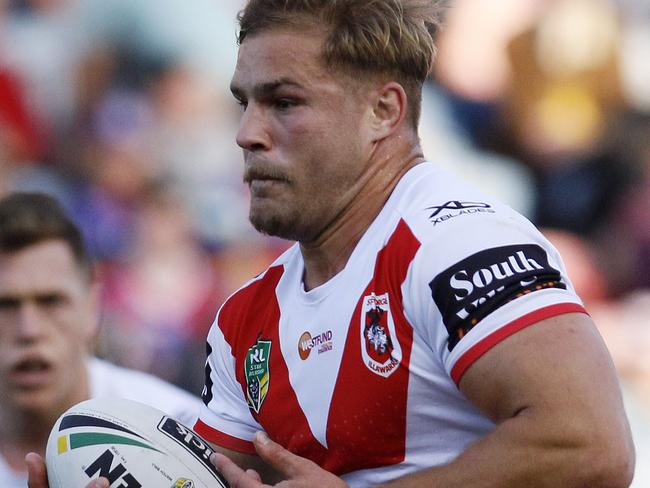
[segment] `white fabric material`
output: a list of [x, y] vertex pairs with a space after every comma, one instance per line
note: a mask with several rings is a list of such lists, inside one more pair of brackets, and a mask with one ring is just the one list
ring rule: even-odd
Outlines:
[[157, 408], [186, 425], [191, 427], [196, 420], [202, 403], [199, 398], [178, 387], [150, 374], [117, 366], [105, 361], [94, 358], [89, 362], [91, 397], [95, 398], [108, 397], [119, 397], [141, 402]]

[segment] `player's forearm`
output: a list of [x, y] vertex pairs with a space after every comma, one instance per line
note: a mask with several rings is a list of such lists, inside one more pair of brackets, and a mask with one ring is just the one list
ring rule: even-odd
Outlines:
[[565, 422], [545, 423], [523, 413], [502, 423], [490, 434], [471, 446], [454, 461], [447, 465], [427, 470], [405, 477], [383, 486], [387, 488], [436, 487], [453, 488], [520, 488], [524, 486], [528, 488], [616, 488], [629, 486], [633, 472], [634, 458], [633, 448], [630, 443], [624, 427], [608, 426], [602, 429], [588, 429], [584, 423]]

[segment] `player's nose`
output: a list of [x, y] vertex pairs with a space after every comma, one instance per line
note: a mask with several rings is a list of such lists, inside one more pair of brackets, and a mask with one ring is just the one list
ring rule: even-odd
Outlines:
[[237, 144], [245, 150], [252, 151], [258, 151], [270, 149], [272, 141], [268, 123], [263, 108], [253, 103], [249, 103], [241, 118], [239, 127], [236, 138]]

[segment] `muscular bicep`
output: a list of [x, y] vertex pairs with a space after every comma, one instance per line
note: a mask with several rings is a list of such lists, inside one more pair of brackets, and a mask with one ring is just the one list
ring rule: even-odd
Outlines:
[[538, 415], [551, 421], [555, 416], [559, 416], [557, 426], [580, 420], [574, 425], [585, 425], [584, 419], [591, 425], [595, 422], [613, 424], [619, 428], [626, 422], [616, 373], [608, 352], [599, 334], [589, 316], [577, 313], [561, 315], [546, 319], [530, 326], [509, 337], [479, 358], [465, 373], [459, 385], [462, 392], [496, 423], [520, 415]]

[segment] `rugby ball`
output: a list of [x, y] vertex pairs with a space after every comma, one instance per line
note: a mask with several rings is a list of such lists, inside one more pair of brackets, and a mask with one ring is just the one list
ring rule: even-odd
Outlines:
[[111, 488], [225, 488], [229, 485], [208, 459], [214, 451], [204, 439], [187, 427], [153, 407], [125, 399], [102, 398], [84, 401], [72, 407], [57, 420], [49, 436], [46, 452], [46, 462], [50, 488], [84, 488], [90, 480], [102, 476], [109, 479]]

